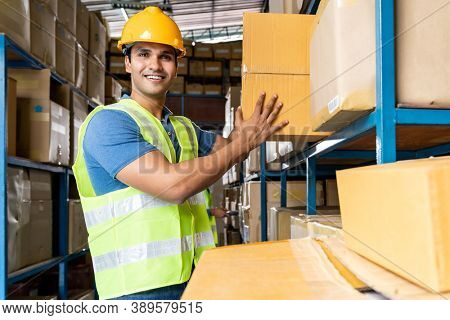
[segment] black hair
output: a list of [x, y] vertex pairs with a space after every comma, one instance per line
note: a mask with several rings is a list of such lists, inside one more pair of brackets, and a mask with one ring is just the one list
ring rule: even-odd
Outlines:
[[[130, 45], [124, 45], [122, 51], [125, 57], [126, 56], [127, 56], [131, 64], [131, 49], [133, 45], [132, 44]], [[173, 48], [175, 56], [175, 62], [177, 68], [178, 66], [178, 59], [179, 51], [177, 49]]]

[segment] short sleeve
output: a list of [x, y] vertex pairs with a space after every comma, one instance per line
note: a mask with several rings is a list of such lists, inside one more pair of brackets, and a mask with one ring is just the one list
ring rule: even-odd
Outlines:
[[214, 146], [216, 140], [217, 134], [213, 132], [200, 129], [197, 125], [193, 123], [193, 125], [196, 131], [198, 142], [199, 153], [199, 157], [201, 157], [209, 155]]
[[87, 127], [83, 143], [83, 151], [92, 158], [114, 179], [117, 173], [129, 164], [147, 153], [156, 149], [156, 147], [144, 140], [136, 123], [127, 113], [117, 110], [102, 110], [93, 116]]

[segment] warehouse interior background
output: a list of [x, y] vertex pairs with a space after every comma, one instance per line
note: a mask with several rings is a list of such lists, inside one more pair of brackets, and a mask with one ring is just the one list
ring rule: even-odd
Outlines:
[[[213, 208], [224, 208], [226, 216], [216, 219], [217, 247], [202, 258], [182, 298], [191, 300], [226, 299], [432, 299], [450, 298], [450, 157], [450, 51], [448, 45], [450, 2], [443, 0], [303, 0], [293, 1], [283, 0], [141, 0], [0, 0], [0, 142], [5, 154], [0, 160], [0, 217], [0, 299], [61, 299], [92, 300], [97, 298], [83, 212], [72, 168], [75, 159], [79, 128], [94, 107], [114, 103], [131, 91], [130, 75], [126, 73], [123, 54], [116, 47], [126, 21], [146, 6], [158, 6], [179, 25], [188, 54], [178, 62], [178, 75], [167, 95], [166, 104], [175, 115], [184, 115], [203, 128], [227, 137], [233, 129], [235, 109], [242, 106], [245, 119], [251, 115], [259, 92], [278, 93], [285, 106], [278, 121], [289, 119], [290, 125], [250, 153], [248, 158], [233, 167], [211, 187]], [[219, 261], [223, 261], [221, 273], [210, 272]], [[231, 281], [222, 274], [234, 275], [238, 281]]]

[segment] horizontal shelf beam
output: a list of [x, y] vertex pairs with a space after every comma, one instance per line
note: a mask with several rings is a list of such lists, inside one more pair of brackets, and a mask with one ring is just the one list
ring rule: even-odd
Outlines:
[[26, 159], [12, 156], [8, 156], [8, 164], [11, 165], [29, 168], [42, 170], [49, 171], [55, 173], [63, 173], [67, 168], [65, 167], [54, 165], [36, 162]]
[[8, 277], [8, 284], [11, 284], [16, 283], [40, 273], [48, 270], [52, 268], [57, 266], [61, 259], [60, 257], [56, 257], [46, 261], [33, 265], [26, 267], [23, 269], [14, 272], [9, 274]]
[[442, 145], [431, 147], [417, 151], [416, 156], [416, 158], [424, 158], [432, 156], [436, 156], [445, 155], [450, 153], [450, 143]]
[[426, 109], [404, 108], [396, 108], [397, 125], [446, 125], [450, 126], [450, 109]]

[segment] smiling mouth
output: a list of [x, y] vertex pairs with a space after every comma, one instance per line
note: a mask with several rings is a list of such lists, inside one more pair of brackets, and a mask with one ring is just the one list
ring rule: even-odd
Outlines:
[[156, 81], [160, 81], [165, 79], [166, 78], [165, 76], [157, 75], [144, 75], [145, 78], [151, 80]]

